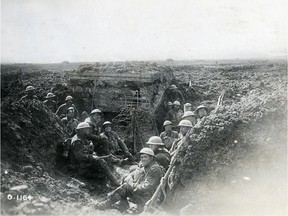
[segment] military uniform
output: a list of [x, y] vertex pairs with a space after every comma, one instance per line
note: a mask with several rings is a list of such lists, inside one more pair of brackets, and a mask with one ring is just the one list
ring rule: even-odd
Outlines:
[[79, 121], [78, 120], [74, 118], [68, 119], [68, 117], [63, 117], [65, 118], [61, 119], [62, 123], [65, 125], [65, 129], [66, 131], [69, 135], [69, 137], [71, 137], [75, 135], [76, 134], [75, 130], [77, 126], [79, 123]]
[[171, 158], [170, 154], [168, 150], [164, 148], [159, 148], [154, 151], [154, 152], [156, 160], [159, 164], [160, 165], [165, 168], [166, 171], [169, 167]]
[[[119, 185], [117, 181], [108, 166], [105, 160], [103, 159], [93, 157], [93, 153], [94, 147], [91, 141], [88, 140], [76, 134], [72, 139], [71, 142], [71, 152], [70, 161], [74, 166], [75, 168], [76, 166], [83, 175], [85, 171], [91, 173], [100, 171], [101, 172], [110, 180], [112, 184]], [[85, 169], [85, 168], [89, 168], [90, 169]]]
[[179, 143], [185, 136], [182, 135], [184, 134], [179, 133], [179, 138], [175, 140], [173, 144], [172, 145], [171, 149], [169, 150], [170, 154], [174, 155], [172, 153], [178, 148], [179, 144]]
[[152, 196], [157, 188], [164, 173], [162, 169], [157, 162], [154, 160], [146, 167], [139, 168], [134, 171], [126, 181], [126, 182], [119, 187], [113, 191], [108, 195], [108, 199], [95, 208], [105, 209], [110, 206], [116, 202], [120, 200], [121, 204], [123, 203], [127, 203], [128, 196], [132, 202], [138, 204], [138, 209], [142, 210], [145, 204]]
[[56, 102], [53, 100], [46, 100], [43, 102], [54, 114], [56, 111]]
[[101, 130], [101, 128], [100, 128], [98, 123], [93, 121], [91, 118], [92, 117], [87, 117], [84, 122], [87, 122], [90, 126], [92, 129], [92, 134], [100, 136]]
[[183, 116], [183, 112], [180, 108], [178, 111], [176, 111], [172, 109], [173, 110], [168, 111], [166, 119], [171, 121], [173, 126], [176, 126], [179, 122], [180, 121], [182, 116]]
[[96, 123], [89, 117], [88, 116], [85, 120], [85, 122], [89, 124], [92, 129], [92, 134], [90, 134], [89, 138], [93, 143], [94, 147], [94, 151], [99, 155], [106, 155], [110, 154], [110, 147], [108, 139], [103, 136], [101, 136], [100, 132], [100, 128], [97, 123]]
[[109, 149], [112, 154], [116, 154], [116, 155], [120, 153], [121, 151], [126, 154], [128, 153], [129, 155], [129, 151], [125, 143], [123, 142], [115, 131], [110, 131], [112, 132], [105, 132], [101, 134], [103, 135], [107, 135], [110, 146], [109, 144]]
[[162, 140], [162, 141], [165, 145], [166, 149], [170, 150], [171, 147], [173, 143], [178, 137], [179, 136], [177, 132], [172, 130], [169, 133], [165, 131], [161, 132], [160, 137]]

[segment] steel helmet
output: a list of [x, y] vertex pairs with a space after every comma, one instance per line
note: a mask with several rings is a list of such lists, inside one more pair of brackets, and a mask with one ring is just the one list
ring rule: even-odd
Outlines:
[[170, 89], [177, 89], [177, 86], [176, 85], [172, 85], [171, 84]]
[[169, 107], [169, 105], [173, 105], [173, 104], [170, 100], [167, 104]]
[[73, 98], [73, 97], [69, 95], [69, 97], [68, 95], [65, 99], [65, 101], [72, 100]]
[[142, 148], [140, 152], [140, 154], [146, 154], [154, 157], [154, 153], [152, 149], [145, 147], [146, 148]]
[[109, 121], [105, 121], [102, 126], [102, 127], [110, 125], [111, 127], [112, 123]]
[[172, 125], [172, 122], [168, 120], [166, 120], [165, 122], [164, 120], [163, 127], [164, 127], [168, 125]]
[[47, 98], [52, 98], [56, 96], [52, 93], [48, 93], [46, 97]]
[[179, 105], [180, 106], [181, 105], [179, 101], [175, 101], [174, 100], [173, 105]]
[[165, 145], [162, 141], [162, 139], [158, 136], [153, 136], [149, 138], [148, 142], [146, 142], [146, 144], [151, 145]]
[[99, 114], [103, 114], [102, 113], [100, 109], [94, 109], [94, 111], [93, 109], [89, 115], [95, 114], [95, 113]]
[[67, 112], [71, 110], [75, 111], [74, 107], [69, 107], [67, 110]]
[[199, 105], [201, 106], [198, 106], [195, 112], [196, 112], [200, 109], [203, 108], [207, 110], [207, 108], [203, 105]]
[[188, 120], [181, 120], [178, 125], [179, 126], [192, 127], [193, 127], [192, 123]]
[[193, 106], [189, 103], [185, 103], [184, 106], [186, 107], [190, 107]]
[[186, 111], [181, 118], [182, 119], [186, 117], [193, 116], [195, 116], [194, 112], [190, 111]]
[[29, 91], [35, 90], [36, 89], [32, 86], [27, 86], [26, 88], [26, 92]]
[[79, 123], [76, 129], [78, 130], [79, 129], [90, 128], [90, 125], [86, 122], [83, 122]]

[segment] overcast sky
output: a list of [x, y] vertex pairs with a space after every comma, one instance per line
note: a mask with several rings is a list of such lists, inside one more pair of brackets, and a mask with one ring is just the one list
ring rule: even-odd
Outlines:
[[69, 61], [107, 61], [130, 60], [163, 60], [170, 58], [179, 60], [200, 59], [266, 58], [272, 58], [286, 55], [287, 35], [287, 0], [151, 0], [32, 0], [1, 0], [1, 59], [3, 63], [8, 62], [42, 63]]

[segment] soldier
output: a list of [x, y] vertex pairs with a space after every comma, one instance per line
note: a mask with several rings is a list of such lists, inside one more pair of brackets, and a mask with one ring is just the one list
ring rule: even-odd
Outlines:
[[177, 126], [177, 125], [181, 119], [181, 118], [183, 114], [183, 112], [180, 108], [180, 102], [178, 101], [174, 101], [173, 104], [173, 109], [168, 112], [167, 115], [167, 120], [170, 120], [171, 121], [173, 126]]
[[56, 101], [54, 100], [55, 96], [53, 93], [48, 93], [46, 97], [45, 96], [46, 100], [43, 102], [54, 114], [56, 111]]
[[87, 117], [88, 119], [89, 115], [87, 112], [88, 111], [83, 111], [81, 114], [81, 121], [84, 122]]
[[69, 107], [67, 111], [67, 116], [61, 119], [62, 122], [65, 126], [65, 131], [68, 133], [69, 137], [73, 137], [76, 133], [76, 131], [75, 131], [77, 126], [79, 122], [78, 120], [74, 118], [75, 114], [75, 111], [73, 107]]
[[176, 85], [171, 85], [168, 90], [164, 95], [164, 100], [163, 98], [166, 108], [167, 106], [167, 102], [170, 101], [180, 101], [180, 102], [183, 106], [184, 102], [184, 98], [182, 94], [178, 89]]
[[92, 129], [92, 132], [89, 137], [92, 141], [94, 146], [94, 151], [98, 153], [100, 155], [106, 155], [110, 153], [109, 149], [109, 145], [108, 138], [105, 134], [101, 134], [101, 129], [100, 125], [102, 120], [102, 114], [101, 110], [97, 109], [94, 109], [85, 120], [85, 122], [89, 124]]
[[116, 156], [123, 158], [128, 157], [131, 162], [135, 162], [135, 160], [131, 153], [129, 151], [125, 143], [123, 142], [115, 131], [112, 131], [112, 123], [108, 121], [107, 121], [103, 123], [102, 127], [104, 131], [101, 135], [101, 136], [105, 136], [104, 135], [108, 138], [109, 146], [110, 153]]
[[120, 201], [120, 205], [123, 209], [121, 210], [127, 210], [129, 206], [127, 199], [129, 197], [131, 202], [136, 203], [139, 211], [143, 211], [144, 206], [147, 201], [151, 198], [158, 186], [163, 175], [163, 171], [155, 159], [153, 150], [149, 148], [143, 148], [140, 153], [141, 162], [143, 166], [132, 173], [125, 181], [122, 185], [110, 193], [106, 199], [102, 202], [97, 203], [94, 208], [103, 210], [108, 208], [112, 205], [118, 201]]
[[177, 139], [179, 135], [177, 134], [179, 133], [173, 130], [172, 129], [172, 123], [170, 121], [166, 120], [163, 124], [164, 129], [166, 130], [160, 133], [160, 137], [162, 141], [165, 145], [165, 148], [169, 150], [170, 150], [171, 147], [173, 142]]
[[187, 111], [192, 111], [192, 105], [189, 103], [185, 103], [184, 106], [184, 113]]
[[190, 111], [186, 111], [185, 113], [184, 111], [183, 117], [182, 115], [181, 120], [185, 120], [184, 119], [188, 120], [192, 123], [193, 127], [197, 122], [196, 116], [195, 116], [194, 112]]
[[164, 147], [165, 145], [162, 141], [160, 137], [156, 136], [152, 136], [146, 143], [149, 147], [150, 148], [153, 150], [156, 160], [159, 164], [160, 165], [166, 169], [164, 170], [167, 170], [170, 164], [171, 157], [169, 151]]
[[195, 111], [195, 113], [199, 120], [203, 118], [204, 116], [208, 116], [208, 110], [204, 105], [200, 105], [200, 107], [199, 105]]
[[78, 118], [79, 114], [79, 113], [76, 107], [73, 103], [73, 101], [72, 103], [73, 97], [69, 95], [69, 96], [66, 97], [65, 102], [64, 104], [60, 105], [56, 112], [56, 115], [60, 116], [61, 118], [65, 116], [69, 107], [73, 107], [75, 111], [75, 116], [73, 117]]
[[89, 123], [90, 127], [92, 127], [92, 133], [96, 135], [100, 135], [101, 131], [101, 127], [102, 115], [103, 115], [101, 111], [102, 110], [96, 109], [95, 109], [90, 112], [89, 117], [88, 116], [85, 120], [85, 122]]
[[25, 92], [27, 93], [22, 97], [21, 97], [20, 101], [32, 100], [35, 101], [33, 100], [38, 100], [38, 98], [35, 94], [35, 88], [32, 86], [27, 86]]
[[173, 103], [170, 101], [168, 101], [167, 106], [167, 111], [168, 113], [171, 109], [172, 111], [173, 106]]
[[86, 170], [88, 171], [86, 172], [95, 172], [99, 171], [105, 174], [105, 175], [109, 180], [113, 186], [117, 186], [121, 185], [119, 183], [109, 168], [105, 160], [93, 153], [93, 147], [94, 149], [92, 142], [88, 139], [90, 132], [91, 134], [91, 129], [88, 123], [84, 122], [80, 122], [82, 123], [79, 123], [76, 129], [76, 135], [72, 137], [71, 144], [71, 152], [72, 150], [71, 158], [72, 156], [71, 161], [79, 164], [79, 169]]
[[180, 128], [179, 139], [177, 140], [173, 143], [171, 148], [169, 152], [170, 152], [171, 156], [173, 156], [178, 147], [178, 144], [181, 139], [193, 128], [192, 123], [188, 120], [181, 120], [178, 125]]

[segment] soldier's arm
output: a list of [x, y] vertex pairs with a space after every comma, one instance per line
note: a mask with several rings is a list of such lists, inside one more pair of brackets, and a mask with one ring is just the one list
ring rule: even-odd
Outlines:
[[75, 141], [73, 144], [73, 151], [75, 155], [76, 158], [80, 161], [91, 161], [93, 158], [92, 154], [87, 154], [85, 151], [83, 144], [79, 141]]
[[146, 177], [144, 182], [138, 185], [137, 186], [135, 190], [135, 191], [142, 192], [152, 192], [152, 194], [158, 185], [159, 185], [161, 177], [162, 177], [162, 172], [160, 168], [158, 167], [152, 167], [149, 172], [147, 176]]

